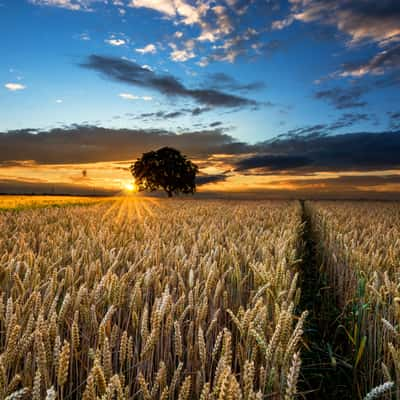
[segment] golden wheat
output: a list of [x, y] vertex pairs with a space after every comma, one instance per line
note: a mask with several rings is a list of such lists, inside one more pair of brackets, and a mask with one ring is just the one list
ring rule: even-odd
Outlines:
[[35, 398], [82, 398], [89, 400], [100, 398], [136, 399], [261, 399], [263, 395], [278, 399], [295, 393], [299, 365], [298, 355], [305, 313], [299, 319], [296, 313], [300, 292], [296, 267], [300, 256], [301, 208], [296, 202], [251, 201], [247, 202], [174, 200], [168, 201], [118, 199], [82, 207], [45, 208], [0, 213], [0, 330], [5, 334], [0, 336], [0, 389], [2, 397], [19, 398], [29, 393]]
[[[358, 390], [364, 395], [377, 386], [382, 385], [387, 381], [395, 381], [396, 399], [400, 400], [400, 333], [399, 329], [400, 313], [400, 287], [399, 283], [400, 261], [400, 207], [399, 203], [381, 202], [311, 202], [306, 205], [311, 218], [311, 224], [319, 244], [319, 254], [332, 291], [332, 297], [343, 313], [343, 322], [346, 326], [353, 353], [353, 362]], [[391, 398], [391, 394], [387, 394], [387, 398]]]

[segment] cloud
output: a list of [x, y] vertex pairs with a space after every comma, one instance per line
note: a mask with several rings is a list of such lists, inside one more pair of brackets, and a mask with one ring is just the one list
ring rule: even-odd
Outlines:
[[244, 84], [240, 83], [235, 79], [227, 74], [222, 72], [217, 73], [213, 73], [208, 75], [204, 83], [204, 86], [211, 86], [220, 90], [236, 91], [240, 91], [244, 92], [253, 91], [259, 90], [265, 88], [265, 83], [261, 81], [257, 81]]
[[314, 97], [318, 99], [325, 100], [339, 110], [343, 109], [359, 107], [364, 107], [367, 103], [361, 100], [361, 96], [368, 90], [367, 87], [356, 86], [352, 86], [348, 88], [343, 88], [337, 87], [325, 90], [315, 92]]
[[201, 23], [202, 16], [206, 13], [209, 8], [208, 2], [200, 0], [195, 7], [184, 0], [132, 0], [129, 6], [137, 8], [146, 8], [154, 10], [170, 18], [175, 17], [181, 22], [187, 25], [191, 25]]
[[365, 171], [394, 169], [400, 167], [400, 131], [389, 131], [377, 133], [368, 133], [364, 132], [333, 135], [312, 134], [308, 135], [290, 135], [255, 145], [253, 150], [258, 154], [242, 159], [236, 163], [236, 168], [241, 171], [257, 169], [259, 174], [275, 173], [279, 171], [297, 171], [296, 174], [312, 173], [324, 171]]
[[126, 44], [126, 40], [122, 39], [109, 38], [111, 39], [106, 39], [105, 42], [113, 46], [120, 47], [118, 46], [122, 46]]
[[114, 161], [133, 160], [144, 152], [164, 146], [169, 146], [177, 148], [189, 156], [204, 157], [210, 154], [219, 153], [238, 153], [246, 151], [248, 145], [237, 141], [229, 135], [224, 133], [221, 129], [212, 129], [176, 134], [165, 130], [147, 129], [138, 130], [128, 129], [109, 129], [98, 127], [77, 125], [67, 128], [59, 128], [40, 132], [32, 130], [19, 130], [0, 133], [0, 164], [18, 161], [30, 160], [39, 164], [71, 164], [88, 163], [104, 161]]
[[349, 112], [345, 113], [335, 121], [328, 123], [318, 124], [292, 129], [282, 135], [278, 135], [278, 139], [302, 136], [308, 136], [309, 138], [312, 136], [321, 136], [330, 134], [334, 133], [338, 130], [350, 127], [360, 122], [368, 121], [372, 118], [370, 114], [362, 113], [355, 113]]
[[10, 91], [18, 91], [26, 89], [26, 86], [22, 84], [18, 83], [7, 83], [3, 86]]
[[141, 54], [155, 54], [157, 51], [156, 46], [153, 44], [149, 44], [142, 48], [136, 48], [135, 51]]
[[289, 17], [279, 20], [274, 21], [271, 26], [273, 30], [281, 30], [289, 26], [293, 23], [294, 19], [293, 16], [289, 16]]
[[143, 87], [155, 90], [165, 95], [186, 98], [190, 98], [201, 104], [216, 107], [228, 107], [232, 108], [250, 106], [256, 106], [258, 102], [243, 97], [230, 94], [212, 88], [192, 89], [188, 88], [173, 76], [168, 74], [162, 75], [157, 74], [153, 71], [148, 70], [133, 62], [127, 60], [116, 58], [97, 55], [91, 55], [85, 63], [81, 64], [82, 67], [100, 72], [106, 78], [136, 86]]
[[223, 125], [223, 122], [220, 121], [216, 121], [211, 123], [208, 125], [212, 128], [213, 128]]
[[290, 0], [292, 7], [292, 14], [287, 18], [292, 18], [306, 23], [315, 22], [334, 26], [340, 31], [344, 33], [350, 37], [349, 45], [356, 44], [365, 41], [372, 41], [381, 44], [385, 44], [398, 41], [400, 37], [400, 3], [396, 0], [384, 0], [380, 1], [370, 0], [357, 1], [339, 0]]
[[90, 41], [91, 39], [90, 35], [87, 33], [85, 32], [79, 35], [78, 36], [79, 39], [83, 41]]
[[400, 130], [400, 111], [395, 111], [397, 112], [389, 112], [387, 113], [389, 117], [390, 121], [389, 125], [391, 130]]
[[[212, 109], [208, 107], [204, 107], [184, 108], [186, 107], [171, 111], [166, 111], [160, 110], [160, 111], [141, 113], [134, 118], [140, 118], [142, 119], [155, 121], [167, 119], [173, 119], [178, 117], [187, 115], [196, 116], [202, 114], [211, 110]], [[134, 114], [129, 114], [130, 116], [134, 116]]]
[[200, 186], [205, 185], [211, 183], [216, 183], [224, 181], [228, 178], [228, 175], [224, 174], [202, 174], [197, 176], [196, 177], [196, 185]]
[[184, 111], [173, 111], [171, 112], [159, 111], [157, 112], [143, 113], [138, 116], [140, 118], [155, 120], [173, 119], [181, 116], [184, 115]]
[[176, 15], [176, 10], [175, 6], [174, 1], [170, 0], [132, 0], [129, 5], [129, 6], [138, 8], [142, 7], [152, 9], [159, 12], [163, 14], [165, 14], [171, 17]]
[[[345, 77], [361, 77], [368, 74], [376, 75], [380, 75], [384, 74], [388, 70], [400, 69], [400, 44], [397, 45], [388, 50], [384, 50], [380, 52], [369, 60], [358, 62], [347, 63], [342, 66], [342, 70], [338, 75]], [[399, 22], [400, 25], [400, 19]]]
[[54, 101], [58, 104], [64, 103], [63, 102], [63, 100], [61, 99], [57, 99]]
[[236, 171], [240, 171], [256, 169], [263, 168], [261, 169], [266, 169], [269, 171], [281, 171], [290, 170], [310, 165], [311, 161], [309, 158], [299, 155], [281, 155], [268, 154], [264, 155], [258, 155], [240, 160], [236, 164]]
[[90, 4], [96, 2], [100, 0], [30, 0], [28, 1], [34, 5], [55, 7], [67, 9], [73, 11], [91, 11]]
[[150, 96], [137, 96], [130, 93], [119, 93], [121, 94], [117, 95], [123, 99], [128, 100], [138, 100], [151, 101], [152, 99], [152, 97]]
[[175, 61], [176, 62], [184, 62], [196, 57], [196, 55], [191, 51], [185, 49], [181, 50], [176, 49], [172, 51], [170, 55], [171, 60]]
[[196, 57], [196, 55], [193, 50], [195, 46], [195, 42], [192, 40], [187, 40], [184, 44], [184, 48], [179, 50], [175, 43], [169, 43], [169, 45], [172, 49], [173, 50], [170, 54], [171, 61], [172, 60], [176, 62], [184, 62], [191, 59]]

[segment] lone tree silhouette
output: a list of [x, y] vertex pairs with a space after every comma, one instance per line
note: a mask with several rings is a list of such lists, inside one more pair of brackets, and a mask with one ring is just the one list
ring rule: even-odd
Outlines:
[[163, 189], [168, 195], [168, 197], [172, 197], [173, 193], [194, 193], [196, 188], [195, 179], [198, 167], [184, 156], [178, 150], [168, 147], [164, 147], [156, 151], [151, 151], [143, 154], [135, 163], [131, 165], [130, 170], [135, 179], [139, 191], [147, 190], [152, 191], [159, 189]]

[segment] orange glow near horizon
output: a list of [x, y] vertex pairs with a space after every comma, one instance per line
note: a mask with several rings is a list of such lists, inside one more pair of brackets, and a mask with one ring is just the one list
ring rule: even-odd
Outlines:
[[[383, 178], [396, 176], [400, 179], [400, 170], [372, 171], [324, 171], [311, 173], [301, 172], [289, 174], [243, 174], [233, 170], [233, 162], [226, 157], [217, 159], [213, 156], [199, 162], [201, 175], [218, 175], [225, 174], [226, 179], [208, 183], [198, 187], [198, 192], [203, 193], [217, 192], [222, 193], [237, 192], [244, 193], [264, 192], [268, 194], [286, 193], [292, 197], [295, 192], [325, 193], [329, 191], [333, 193], [339, 193], [343, 190], [362, 193], [373, 192], [399, 192], [399, 185], [398, 181]], [[129, 170], [130, 163], [126, 161], [100, 162], [81, 164], [38, 164], [30, 161], [20, 163], [0, 168], [0, 184], [3, 193], [47, 193], [52, 194], [71, 193], [84, 194], [121, 193], [127, 196], [137, 193], [138, 189]], [[374, 178], [382, 178], [380, 181]]]

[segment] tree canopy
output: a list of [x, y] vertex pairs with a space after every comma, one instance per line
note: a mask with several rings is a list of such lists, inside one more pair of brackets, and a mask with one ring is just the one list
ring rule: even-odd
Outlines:
[[153, 191], [161, 189], [165, 191], [170, 198], [174, 194], [183, 193], [187, 194], [194, 193], [196, 188], [195, 179], [199, 168], [177, 150], [169, 147], [164, 147], [156, 151], [152, 151], [145, 153], [134, 163], [130, 167], [131, 172], [135, 179], [135, 183], [140, 191], [146, 190]]

